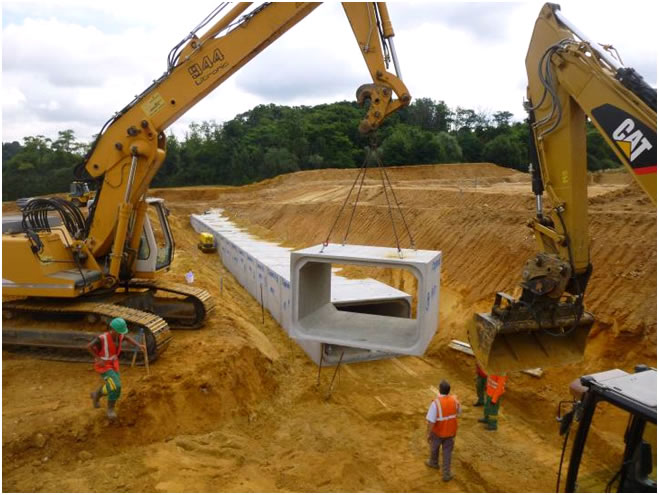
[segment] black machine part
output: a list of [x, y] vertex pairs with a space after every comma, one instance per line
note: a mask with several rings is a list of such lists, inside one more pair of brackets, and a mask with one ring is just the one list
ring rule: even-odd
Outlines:
[[657, 492], [656, 482], [647, 477], [652, 471], [652, 453], [651, 446], [643, 440], [643, 433], [647, 422], [656, 425], [657, 413], [657, 370], [646, 366], [638, 366], [633, 374], [617, 369], [602, 372], [581, 377], [580, 384], [573, 384], [571, 388], [576, 398], [573, 409], [562, 418], [558, 418], [561, 423], [561, 434], [565, 434], [570, 429], [565, 423], [575, 420], [579, 423], [572, 449], [565, 487], [565, 492], [574, 492], [577, 488], [577, 478], [588, 434], [596, 407], [601, 400], [631, 414], [624, 440], [625, 448], [620, 469], [610, 481], [607, 487], [607, 491], [611, 489], [614, 483], [619, 480], [618, 492]]

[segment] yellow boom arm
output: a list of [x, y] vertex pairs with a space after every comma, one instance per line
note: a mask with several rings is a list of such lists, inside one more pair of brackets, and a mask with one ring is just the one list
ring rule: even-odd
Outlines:
[[[267, 3], [240, 17], [251, 4], [239, 3], [200, 37], [193, 36], [170, 55], [168, 71], [114, 118], [101, 133], [84, 165], [90, 176], [103, 180], [93, 213], [89, 235], [85, 242], [91, 253], [97, 258], [110, 253], [109, 277], [117, 278], [126, 245], [134, 252], [139, 245], [143, 216], [135, 214], [152, 180], [164, 161], [166, 150], [165, 130], [190, 108], [317, 7], [318, 3]], [[370, 100], [369, 110], [359, 129], [365, 132], [376, 129], [388, 115], [409, 103], [410, 97], [406, 87], [398, 76], [387, 71], [385, 53], [391, 53], [397, 66], [393, 44], [393, 30], [384, 3], [345, 3], [344, 8], [374, 83], [360, 87], [357, 96], [359, 103]], [[383, 42], [387, 45], [388, 52], [384, 51]]]
[[[589, 245], [587, 207], [586, 127], [585, 122], [587, 116], [627, 169], [651, 198], [656, 202], [656, 93], [631, 69], [625, 68], [598, 45], [590, 41], [565, 19], [556, 4], [546, 4], [541, 11], [536, 23], [526, 60], [528, 79], [528, 99], [531, 105], [532, 127], [539, 165], [534, 167], [540, 176], [552, 204], [551, 227], [543, 220], [540, 202], [538, 217], [533, 223], [540, 251], [559, 255], [562, 260], [571, 260], [576, 274], [587, 272], [589, 265]], [[533, 190], [538, 197], [542, 192], [537, 175]]]
[[[522, 270], [522, 294], [518, 300], [504, 293], [497, 293], [491, 313], [477, 313], [469, 330], [469, 339], [479, 362], [491, 373], [559, 365], [578, 361], [583, 358], [587, 336], [594, 321], [593, 316], [585, 311], [583, 300], [591, 272], [588, 224], [586, 117], [591, 121], [647, 194], [656, 202], [656, 90], [648, 86], [633, 69], [625, 68], [598, 45], [590, 41], [565, 19], [558, 5], [546, 3], [537, 19], [526, 59], [528, 109], [532, 135], [532, 182], [536, 200], [536, 217], [530, 221], [539, 252], [526, 262]], [[543, 193], [546, 189], [550, 204], [548, 215], [543, 209]]]

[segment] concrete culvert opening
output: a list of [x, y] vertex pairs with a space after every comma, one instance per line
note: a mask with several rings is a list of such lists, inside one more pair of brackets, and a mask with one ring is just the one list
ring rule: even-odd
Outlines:
[[[366, 246], [345, 246], [329, 245], [321, 252], [318, 246], [292, 253], [291, 272], [294, 290], [293, 305], [293, 329], [295, 338], [321, 342], [328, 344], [365, 348], [392, 353], [419, 355], [423, 353], [437, 328], [437, 309], [439, 297], [439, 267], [441, 263], [441, 252], [405, 250], [401, 258], [395, 249]], [[401, 305], [382, 305], [382, 294], [378, 294], [378, 302], [368, 300], [369, 289], [367, 280], [332, 279], [332, 267], [337, 265], [405, 270], [416, 279], [417, 293], [410, 296], [410, 311], [406, 313]], [[340, 289], [345, 295], [345, 286], [354, 283], [355, 299], [349, 311], [335, 307], [331, 300]], [[358, 311], [359, 306], [370, 307], [371, 312]]]
[[340, 311], [369, 314], [402, 318], [411, 318], [411, 306], [408, 300], [390, 300], [390, 301], [355, 303], [334, 303], [334, 306]]

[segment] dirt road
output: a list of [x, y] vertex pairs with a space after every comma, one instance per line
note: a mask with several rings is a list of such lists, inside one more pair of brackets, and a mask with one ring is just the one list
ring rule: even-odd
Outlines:
[[[90, 365], [40, 361], [3, 352], [3, 491], [256, 491], [260, 492], [433, 491], [554, 491], [561, 443], [555, 420], [557, 401], [567, 397], [567, 383], [581, 374], [612, 367], [628, 369], [640, 361], [656, 367], [656, 209], [624, 173], [594, 176], [590, 194], [593, 275], [586, 303], [598, 317], [584, 363], [546, 371], [541, 379], [518, 373], [511, 374], [497, 433], [488, 432], [476, 421], [481, 411], [473, 406], [473, 361], [445, 347], [450, 338], [464, 338], [464, 322], [474, 310], [487, 309], [496, 290], [514, 291], [523, 261], [535, 249], [524, 222], [534, 213], [527, 175], [488, 165], [393, 168], [389, 173], [419, 247], [444, 251], [439, 330], [426, 355], [342, 366], [331, 398], [326, 397], [333, 369], [318, 370], [268, 315], [262, 325], [260, 307], [221, 265], [217, 254], [202, 255], [196, 248], [196, 236], [189, 225], [189, 215], [217, 206], [260, 235], [299, 247], [322, 241], [357, 172], [348, 170], [328, 170], [293, 174], [245, 187], [182, 188], [152, 191], [167, 200], [178, 249], [168, 279], [181, 282], [188, 269], [194, 271], [197, 284], [210, 290], [220, 303], [202, 331], [176, 331], [173, 343], [147, 376], [142, 368], [122, 368], [124, 395], [119, 403], [120, 425], [109, 425], [102, 412], [91, 408], [89, 393], [99, 382]], [[454, 456], [455, 480], [443, 484], [438, 473], [425, 467], [425, 412], [441, 378], [448, 378], [464, 405]], [[582, 486], [602, 491], [615, 461], [626, 419], [609, 410], [596, 417]], [[366, 182], [349, 242], [392, 245], [388, 215], [377, 176]], [[384, 281], [405, 286], [403, 279]]]

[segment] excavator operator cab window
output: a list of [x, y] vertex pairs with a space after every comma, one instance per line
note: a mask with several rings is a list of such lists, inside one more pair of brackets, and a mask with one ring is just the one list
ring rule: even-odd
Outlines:
[[149, 206], [145, 220], [137, 256], [136, 271], [144, 273], [151, 273], [168, 267], [173, 259], [174, 249], [173, 236], [167, 219], [168, 213], [162, 200], [149, 198], [147, 201]]
[[148, 260], [150, 257], [151, 250], [147, 239], [146, 228], [143, 229], [138, 250], [138, 260]]
[[596, 405], [589, 428], [590, 432], [586, 440], [575, 486], [575, 492], [613, 492], [656, 493], [657, 449], [657, 425], [641, 414], [631, 413], [606, 400], [599, 400]]
[[76, 197], [80, 197], [84, 195], [89, 193], [89, 187], [87, 183], [73, 182], [70, 185], [70, 195]]
[[164, 268], [170, 265], [173, 257], [173, 239], [168, 222], [166, 209], [163, 202], [157, 202], [149, 205], [156, 208], [150, 208], [150, 218], [156, 244], [157, 253], [156, 270]]

